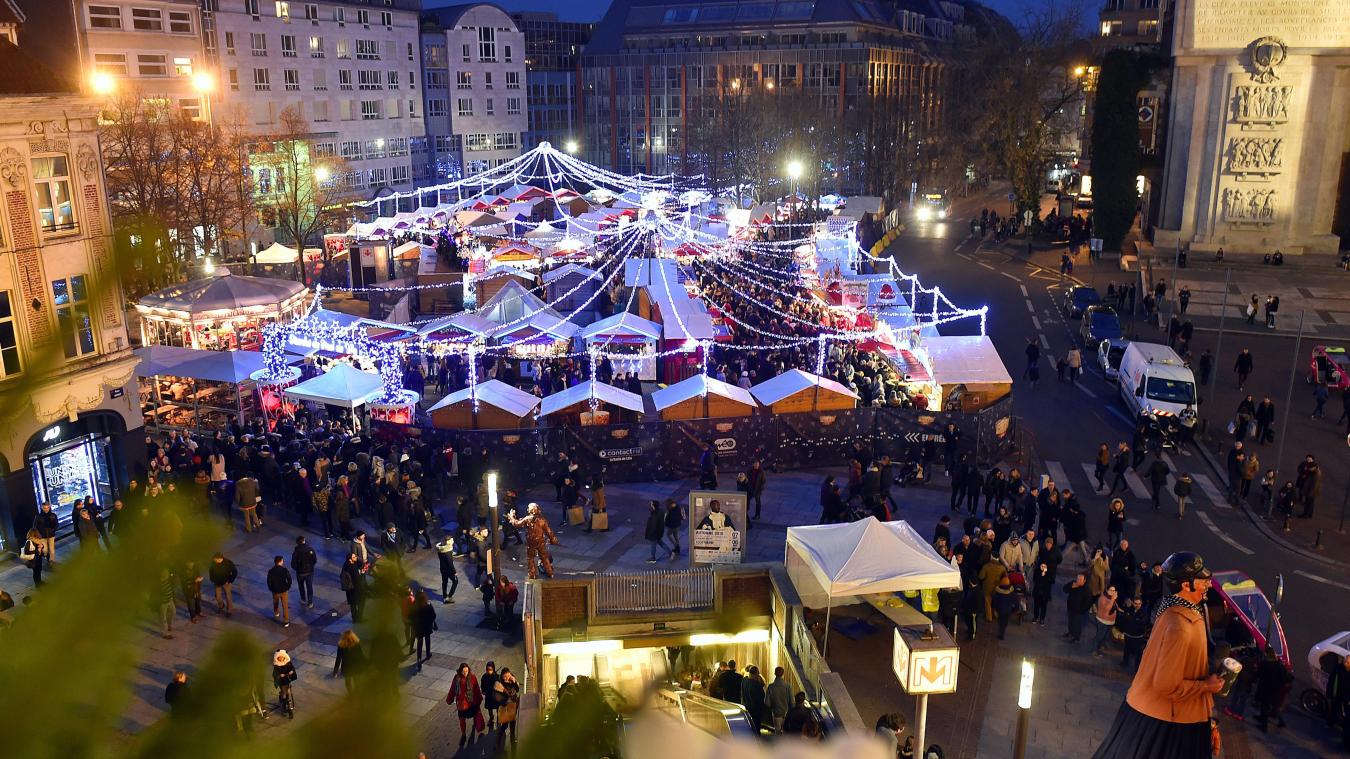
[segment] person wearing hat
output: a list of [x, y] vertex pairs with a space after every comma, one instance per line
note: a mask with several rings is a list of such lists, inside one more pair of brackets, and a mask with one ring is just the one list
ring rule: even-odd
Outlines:
[[1209, 718], [1213, 709], [1213, 695], [1222, 689], [1224, 680], [1209, 669], [1207, 625], [1202, 608], [1212, 577], [1199, 554], [1186, 551], [1171, 554], [1163, 565], [1169, 593], [1155, 613], [1154, 626], [1131, 686], [1104, 741], [1092, 759], [1200, 759], [1211, 755]]
[[278, 649], [274, 654], [273, 659], [272, 676], [274, 684], [278, 689], [278, 701], [281, 707], [286, 711], [289, 718], [294, 718], [294, 704], [292, 684], [297, 678], [297, 672], [288, 653], [283, 649]]

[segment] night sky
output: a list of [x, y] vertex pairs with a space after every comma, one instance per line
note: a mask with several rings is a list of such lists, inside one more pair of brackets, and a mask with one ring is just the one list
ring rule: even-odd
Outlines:
[[[510, 11], [523, 10], [534, 10], [553, 11], [565, 20], [588, 21], [598, 21], [609, 5], [609, 0], [568, 0], [564, 3], [557, 0], [491, 0], [496, 4]], [[1052, 5], [1076, 7], [1083, 17], [1083, 27], [1086, 32], [1095, 27], [1097, 11], [1104, 5], [1104, 0], [981, 0], [987, 5], [1006, 15], [1015, 23], [1029, 9], [1042, 9]], [[459, 4], [466, 0], [423, 0], [426, 8]]]

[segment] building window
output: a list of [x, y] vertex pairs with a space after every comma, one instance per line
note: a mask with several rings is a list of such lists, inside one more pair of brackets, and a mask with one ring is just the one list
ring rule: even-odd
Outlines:
[[313, 71], [313, 86], [316, 91], [326, 91], [328, 88], [326, 74], [326, 70], [321, 69]]
[[393, 14], [389, 12], [385, 11], [380, 14], [381, 19], [380, 24], [386, 27], [393, 27]]
[[520, 73], [517, 71], [508, 71], [506, 74], [506, 89], [520, 89]]
[[358, 75], [359, 89], [364, 90], [379, 90], [383, 88], [381, 74], [379, 70], [359, 70]]
[[69, 231], [77, 227], [71, 194], [68, 160], [65, 155], [37, 157], [32, 159], [34, 183], [38, 202], [37, 207], [43, 231], [48, 232]]
[[487, 98], [485, 104], [485, 112], [487, 116], [491, 116], [495, 115], [494, 102], [493, 98]]
[[275, 5], [275, 14], [277, 18], [289, 23], [290, 18], [289, 3], [285, 0], [276, 0]]
[[162, 11], [155, 9], [132, 8], [132, 13], [133, 29], [143, 31], [154, 31], [158, 32], [163, 30], [162, 16]]
[[1123, 22], [1119, 21], [1103, 21], [1101, 24], [1101, 37], [1120, 36], [1123, 32]]
[[521, 112], [521, 99], [517, 97], [511, 97], [506, 100], [507, 105], [506, 110], [507, 115], [519, 115]]
[[409, 182], [409, 166], [393, 166], [391, 169], [391, 181], [395, 184], [401, 184]]
[[202, 113], [201, 100], [198, 98], [180, 98], [178, 102], [180, 110], [194, 120], [198, 120], [202, 118]]
[[387, 169], [384, 167], [374, 167], [369, 170], [369, 185], [374, 186], [383, 185], [387, 183]]
[[396, 71], [387, 71], [387, 84], [390, 89], [396, 89], [399, 85], [399, 73]]
[[429, 68], [445, 68], [447, 65], [446, 52], [446, 47], [442, 45], [428, 45], [423, 48], [424, 67]]
[[486, 89], [493, 89], [493, 81], [492, 72], [488, 71], [489, 72], [484, 72], [484, 85]]
[[473, 100], [470, 98], [461, 98], [457, 100], [457, 114], [462, 117], [473, 116]]
[[166, 55], [150, 54], [140, 54], [137, 56], [138, 68], [138, 75], [144, 77], [162, 77], [168, 75], [168, 69]]
[[460, 71], [456, 73], [456, 81], [457, 89], [462, 90], [467, 90], [472, 88], [472, 73], [467, 71]]
[[84, 274], [67, 278], [53, 280], [52, 287], [58, 321], [58, 329], [61, 337], [66, 358], [74, 358], [94, 353], [95, 349], [88, 293]]
[[342, 7], [336, 7], [334, 10], [334, 19], [340, 27], [345, 26], [345, 9]]
[[267, 56], [266, 35], [263, 33], [250, 33], [251, 51], [253, 56]]
[[1159, 21], [1155, 19], [1150, 20], [1143, 20], [1138, 22], [1138, 36], [1153, 38], [1157, 36]]
[[462, 62], [470, 62], [471, 58], [470, 52], [471, 48], [470, 44], [466, 43], [462, 45]]
[[325, 100], [312, 101], [313, 120], [317, 122], [325, 122], [329, 121], [329, 103]]
[[17, 336], [17, 331], [12, 298], [10, 291], [0, 291], [0, 378], [13, 376], [21, 372], [21, 364]]
[[315, 157], [328, 158], [334, 157], [336, 153], [336, 148], [334, 142], [316, 142], [314, 145], [314, 153]]
[[339, 88], [342, 90], [349, 90], [353, 89], [352, 76], [351, 70], [342, 69], [344, 70], [339, 70]]
[[122, 29], [122, 21], [121, 8], [117, 6], [89, 5], [89, 28], [116, 30]]
[[254, 76], [254, 86], [256, 91], [266, 91], [270, 90], [270, 70], [262, 68], [256, 68], [253, 70]]
[[227, 55], [235, 55], [236, 53], [234, 36], [233, 32], [225, 32], [225, 46]]
[[446, 114], [446, 101], [442, 99], [429, 99], [426, 103], [426, 117], [444, 117]]
[[239, 91], [239, 85], [238, 70], [233, 68], [228, 70], [228, 78], [230, 89], [233, 91]]
[[169, 30], [171, 33], [184, 34], [193, 34], [193, 26], [191, 14], [186, 11], [174, 11], [170, 10], [168, 14], [169, 22]]
[[416, 107], [419, 101], [416, 99], [408, 99], [408, 114], [409, 118], [417, 118], [417, 114]]
[[183, 77], [191, 77], [193, 72], [192, 58], [188, 57], [176, 57], [173, 59], [174, 67], [174, 72], [176, 76]]
[[391, 138], [389, 142], [388, 154], [392, 157], [406, 155], [408, 154], [408, 138], [404, 137]]
[[340, 144], [341, 158], [349, 160], [356, 160], [362, 158], [360, 141], [344, 141]]
[[357, 11], [357, 22], [368, 28], [369, 26], [369, 11], [362, 9]]
[[283, 73], [284, 77], [285, 89], [289, 91], [296, 91], [300, 90], [299, 71], [296, 69], [285, 69]]
[[336, 42], [336, 57], [340, 59], [350, 59], [350, 41], [345, 39], [338, 39]]
[[479, 60], [486, 62], [495, 62], [497, 57], [496, 52], [495, 27], [487, 26], [483, 26], [478, 28], [479, 50]]
[[381, 118], [381, 101], [377, 100], [364, 100], [360, 102], [360, 112], [362, 120], [377, 120]]
[[95, 68], [98, 72], [119, 76], [124, 76], [128, 74], [127, 62], [125, 54], [113, 53], [98, 53], [94, 54]]
[[296, 37], [293, 35], [281, 35], [281, 53], [283, 57], [297, 57]]
[[370, 60], [378, 60], [380, 57], [378, 40], [357, 39], [356, 42], [356, 55], [357, 59]]
[[321, 58], [325, 57], [323, 38], [319, 36], [309, 36], [309, 49], [312, 58]]
[[317, 22], [319, 15], [318, 7], [316, 4], [306, 3], [304, 7], [304, 19], [314, 21], [312, 22]]

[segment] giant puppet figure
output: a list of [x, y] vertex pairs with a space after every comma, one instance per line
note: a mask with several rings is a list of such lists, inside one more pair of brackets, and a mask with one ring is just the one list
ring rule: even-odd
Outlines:
[[527, 560], [529, 565], [528, 578], [535, 579], [538, 575], [538, 569], [541, 564], [547, 577], [553, 578], [553, 569], [549, 546], [559, 544], [556, 536], [537, 503], [529, 503], [525, 518], [516, 518], [514, 509], [509, 512], [508, 519], [511, 525], [525, 531], [527, 548]]
[[1163, 566], [1170, 593], [1155, 612], [1154, 627], [1131, 686], [1109, 732], [1093, 759], [1209, 759], [1211, 753], [1210, 717], [1213, 707], [1213, 694], [1222, 690], [1224, 680], [1210, 669], [1207, 624], [1202, 608], [1212, 577], [1199, 554], [1180, 551], [1169, 556]]

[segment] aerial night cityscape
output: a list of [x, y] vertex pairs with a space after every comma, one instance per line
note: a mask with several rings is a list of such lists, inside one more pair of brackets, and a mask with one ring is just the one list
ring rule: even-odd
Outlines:
[[1350, 14], [1343, 0], [209, 0], [0, 0], [0, 756], [28, 759], [711, 759], [715, 757], [882, 759], [1312, 759], [1350, 754]]

